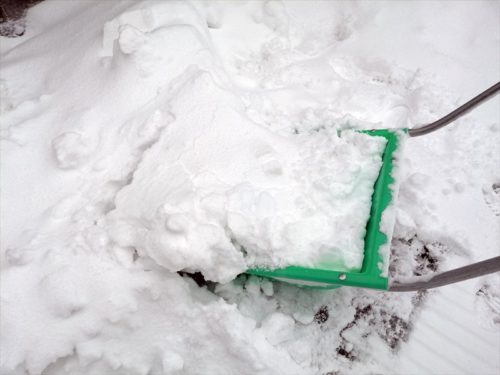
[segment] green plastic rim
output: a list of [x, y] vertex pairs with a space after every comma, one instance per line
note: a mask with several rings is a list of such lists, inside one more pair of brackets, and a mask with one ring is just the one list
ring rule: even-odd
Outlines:
[[291, 266], [286, 268], [273, 270], [260, 268], [247, 270], [247, 274], [270, 278], [302, 286], [314, 288], [335, 288], [341, 286], [350, 286], [383, 290], [388, 290], [388, 278], [382, 275], [378, 264], [384, 264], [383, 257], [378, 250], [390, 240], [381, 230], [380, 226], [383, 212], [388, 207], [392, 200], [392, 194], [391, 185], [395, 182], [392, 174], [393, 168], [393, 156], [399, 145], [398, 130], [379, 129], [363, 131], [361, 132], [374, 136], [384, 137], [387, 141], [382, 157], [382, 166], [374, 186], [370, 216], [367, 223], [364, 244], [364, 257], [361, 269], [357, 271], [337, 271], [328, 269]]

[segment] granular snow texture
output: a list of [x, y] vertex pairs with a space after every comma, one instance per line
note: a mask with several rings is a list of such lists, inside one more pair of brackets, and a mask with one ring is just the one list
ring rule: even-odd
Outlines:
[[210, 280], [228, 282], [248, 268], [259, 267], [309, 266], [329, 258], [349, 269], [360, 268], [363, 258], [363, 240], [375, 181], [380, 168], [385, 139], [347, 131], [340, 137], [334, 130], [302, 135], [277, 135], [243, 116], [244, 106], [228, 91], [217, 88], [207, 72], [190, 78], [169, 103], [170, 115], [157, 111], [133, 132], [159, 134], [144, 153], [130, 183], [119, 191], [115, 199], [116, 208], [107, 215], [107, 224], [113, 240], [122, 247], [133, 247], [142, 255], [147, 255], [171, 271], [197, 270]]

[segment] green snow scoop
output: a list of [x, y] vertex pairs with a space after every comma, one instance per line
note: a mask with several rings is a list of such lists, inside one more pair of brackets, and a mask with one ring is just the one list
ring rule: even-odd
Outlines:
[[499, 82], [444, 117], [428, 125], [415, 129], [406, 129], [392, 130], [386, 129], [362, 131], [368, 135], [386, 137], [387, 143], [382, 156], [383, 163], [378, 178], [375, 183], [370, 214], [367, 224], [364, 242], [364, 257], [361, 269], [357, 270], [342, 270], [336, 262], [329, 264], [320, 264], [313, 268], [293, 266], [282, 269], [252, 269], [247, 271], [248, 274], [260, 276], [290, 283], [306, 287], [331, 289], [341, 286], [349, 286], [392, 291], [412, 291], [437, 287], [500, 271], [500, 256], [452, 270], [441, 273], [421, 281], [413, 279], [409, 282], [391, 282], [388, 276], [381, 271], [380, 265], [384, 264], [384, 254], [380, 253], [384, 245], [387, 247], [391, 240], [381, 231], [381, 222], [384, 211], [395, 202], [397, 192], [390, 189], [394, 183], [393, 168], [394, 153], [398, 150], [399, 142], [398, 132], [406, 132], [410, 138], [427, 134], [447, 125], [495, 95], [500, 91], [500, 82]]

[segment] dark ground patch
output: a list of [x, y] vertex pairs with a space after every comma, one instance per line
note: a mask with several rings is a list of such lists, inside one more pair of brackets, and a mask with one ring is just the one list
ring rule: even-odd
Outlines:
[[329, 316], [328, 306], [324, 306], [321, 306], [314, 316], [314, 321], [319, 324], [324, 323], [328, 320]]
[[198, 272], [192, 273], [185, 272], [183, 271], [179, 271], [178, 274], [183, 277], [186, 277], [190, 278], [195, 281], [196, 284], [200, 287], [209, 286], [210, 282], [205, 279], [202, 273]]
[[11, 37], [23, 36], [26, 27], [25, 18], [28, 8], [39, 3], [44, 0], [1, 0], [0, 5], [0, 36]]
[[[391, 350], [397, 350], [403, 341], [407, 341], [411, 331], [411, 324], [414, 313], [424, 300], [427, 293], [426, 291], [413, 292], [410, 305], [405, 314], [394, 313], [397, 309], [390, 308], [398, 305], [401, 301], [397, 295], [389, 293], [383, 293], [383, 295], [361, 294], [350, 302], [355, 309], [352, 320], [339, 331], [340, 343], [336, 349], [338, 355], [352, 361], [357, 360], [362, 354], [359, 348], [344, 335], [348, 330], [356, 330], [356, 336], [366, 338], [371, 335], [375, 334], [379, 336]], [[391, 277], [400, 276], [420, 276], [438, 271], [443, 254], [448, 250], [440, 244], [426, 244], [415, 237], [408, 240], [402, 239], [394, 239], [392, 244], [391, 265]]]

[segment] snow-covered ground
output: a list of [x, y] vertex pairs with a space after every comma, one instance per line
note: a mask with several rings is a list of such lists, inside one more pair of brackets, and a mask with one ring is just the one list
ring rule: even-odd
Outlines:
[[[190, 247], [174, 236], [164, 239], [158, 223], [175, 233], [186, 226], [192, 228], [190, 243], [211, 238], [210, 246], [219, 246], [218, 238], [185, 221], [168, 207], [161, 213], [149, 213], [150, 202], [161, 194], [181, 200], [195, 181], [211, 187], [210, 175], [191, 176], [176, 166], [166, 151], [204, 140], [201, 129], [186, 140], [171, 138], [186, 116], [196, 117], [207, 103], [214, 102], [225, 110], [237, 108], [239, 117], [276, 137], [326, 134], [337, 129], [412, 128], [433, 121], [500, 79], [500, 1], [411, 2], [271, 1], [226, 2], [106, 1], [45, 1], [29, 10], [23, 37], [0, 39], [1, 149], [1, 199], [0, 370], [2, 374], [232, 374], [496, 373], [500, 371], [500, 278], [498, 274], [427, 292], [396, 294], [349, 288], [328, 291], [310, 290], [243, 275], [225, 285], [171, 271], [179, 269], [215, 271], [214, 281], [232, 277], [223, 273], [234, 260], [227, 257], [201, 259], [189, 256]], [[499, 255], [500, 244], [500, 101], [497, 97], [453, 125], [427, 136], [408, 140], [404, 151], [390, 269], [392, 277], [423, 275]], [[266, 172], [274, 173], [281, 168], [267, 148], [259, 152]], [[179, 256], [161, 253], [158, 239], [178, 242]], [[197, 148], [203, 153], [191, 159], [227, 157], [227, 150]], [[203, 209], [216, 216], [220, 213], [220, 200], [211, 195]], [[240, 125], [214, 115], [212, 119], [224, 132]], [[142, 236], [141, 225], [160, 236]], [[122, 225], [123, 215], [136, 221]]]

